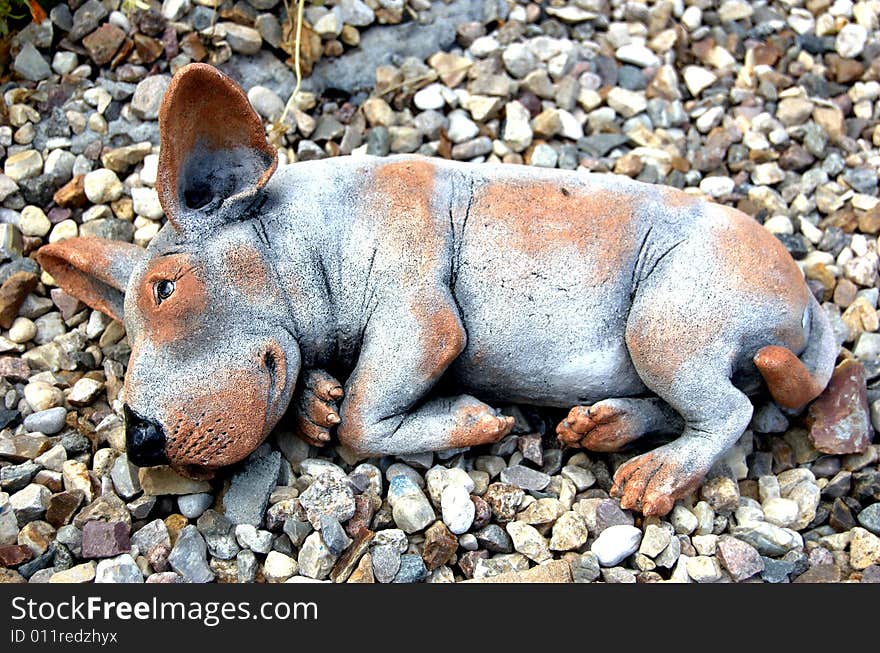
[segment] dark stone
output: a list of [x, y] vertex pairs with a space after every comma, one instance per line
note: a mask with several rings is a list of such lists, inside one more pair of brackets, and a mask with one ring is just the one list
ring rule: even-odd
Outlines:
[[15, 427], [20, 421], [21, 415], [18, 410], [2, 409], [4, 410], [0, 410], [0, 429], [2, 429], [10, 426]]
[[800, 260], [806, 257], [809, 252], [809, 247], [805, 237], [800, 234], [775, 234], [777, 238], [786, 248], [795, 260]]
[[475, 515], [470, 529], [479, 529], [488, 524], [491, 519], [492, 512], [490, 506], [482, 497], [475, 495], [471, 495], [471, 501], [475, 507]]
[[428, 571], [421, 556], [417, 554], [406, 554], [401, 556], [399, 569], [392, 582], [398, 584], [402, 583], [405, 584], [418, 583], [424, 581], [427, 576]]
[[842, 577], [841, 569], [835, 564], [821, 564], [812, 567], [795, 579], [793, 583], [833, 583], [840, 582]]
[[12, 493], [22, 489], [29, 484], [31, 480], [42, 467], [29, 460], [17, 465], [10, 465], [0, 469], [0, 488], [6, 492]]
[[469, 579], [473, 578], [473, 573], [478, 559], [487, 559], [489, 555], [488, 551], [482, 550], [476, 551], [469, 551], [459, 557], [458, 565], [465, 578]]
[[789, 574], [794, 571], [794, 564], [784, 561], [762, 556], [764, 564], [764, 569], [761, 573], [761, 578], [768, 583], [778, 583], [787, 582]]
[[828, 522], [830, 526], [839, 532], [847, 531], [855, 527], [856, 522], [848, 506], [841, 498], [836, 498], [831, 507]]
[[233, 477], [229, 489], [222, 498], [226, 517], [235, 524], [249, 524], [258, 527], [262, 524], [269, 497], [277, 483], [281, 462], [281, 453], [267, 449], [255, 451]]
[[511, 539], [504, 528], [496, 524], [491, 524], [475, 532], [478, 544], [483, 548], [491, 552], [504, 553], [510, 553], [514, 550]]
[[321, 531], [321, 537], [325, 545], [334, 556], [339, 556], [352, 542], [337, 519], [329, 515], [321, 515], [320, 519]]

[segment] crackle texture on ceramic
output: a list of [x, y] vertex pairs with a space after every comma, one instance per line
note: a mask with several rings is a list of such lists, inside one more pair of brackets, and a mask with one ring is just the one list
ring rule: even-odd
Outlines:
[[[210, 66], [193, 64], [180, 70], [170, 85], [159, 117], [163, 143], [158, 193], [169, 222], [145, 251], [118, 242], [76, 238], [42, 247], [38, 260], [62, 288], [125, 323], [133, 349], [124, 394], [131, 414], [161, 430], [165, 455], [178, 470], [197, 476], [242, 459], [260, 443], [291, 404], [300, 373], [306, 369], [296, 402], [301, 429], [311, 442], [322, 443], [334, 424], [341, 443], [364, 455], [411, 453], [491, 443], [508, 434], [514, 421], [489, 405], [510, 402], [573, 408], [557, 430], [566, 445], [613, 451], [649, 432], [681, 433], [678, 438], [619, 467], [612, 490], [624, 507], [663, 515], [701, 480], [716, 459], [741, 436], [753, 413], [749, 398], [765, 384], [777, 403], [797, 408], [817, 396], [829, 381], [837, 351], [829, 325], [786, 249], [750, 216], [670, 189], [619, 177], [500, 165], [473, 165], [415, 157], [339, 158], [280, 167], [242, 90]], [[343, 391], [321, 369], [346, 380], [338, 416], [333, 407]]]

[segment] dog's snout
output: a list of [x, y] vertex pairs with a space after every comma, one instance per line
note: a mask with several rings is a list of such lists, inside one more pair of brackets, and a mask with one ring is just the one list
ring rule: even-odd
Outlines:
[[126, 444], [129, 461], [138, 466], [149, 466], [167, 464], [168, 460], [165, 453], [166, 439], [162, 426], [157, 422], [140, 415], [125, 404], [123, 409], [126, 425]]

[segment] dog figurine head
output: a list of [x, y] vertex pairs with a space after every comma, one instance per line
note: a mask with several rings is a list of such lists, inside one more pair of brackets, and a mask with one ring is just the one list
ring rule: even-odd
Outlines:
[[172, 79], [160, 110], [161, 151], [156, 189], [168, 222], [145, 250], [131, 244], [96, 238], [75, 238], [41, 247], [36, 259], [60, 287], [92, 307], [124, 322], [132, 350], [124, 388], [127, 446], [130, 461], [142, 466], [168, 463], [188, 477], [208, 478], [214, 469], [242, 460], [264, 439], [287, 409], [300, 368], [299, 348], [285, 318], [284, 300], [270, 260], [271, 252], [249, 220], [259, 209], [265, 185], [277, 167], [277, 152], [267, 143], [262, 125], [240, 87], [210, 65], [192, 64], [180, 70]]

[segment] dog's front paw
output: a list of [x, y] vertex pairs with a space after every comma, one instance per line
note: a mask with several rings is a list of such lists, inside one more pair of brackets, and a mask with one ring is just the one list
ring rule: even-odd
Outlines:
[[301, 385], [297, 392], [296, 401], [295, 430], [296, 435], [309, 444], [321, 448], [330, 441], [332, 428], [340, 422], [338, 406], [344, 395], [342, 384], [324, 370], [310, 370], [304, 372]]

